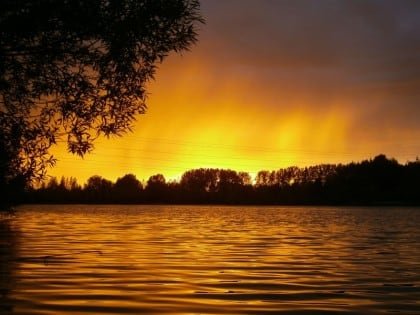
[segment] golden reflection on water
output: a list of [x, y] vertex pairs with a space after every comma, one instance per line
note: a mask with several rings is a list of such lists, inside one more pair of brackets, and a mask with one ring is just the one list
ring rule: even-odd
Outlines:
[[378, 313], [392, 311], [414, 314], [420, 312], [420, 253], [418, 249], [420, 238], [420, 209], [339, 208], [150, 206], [26, 206], [19, 209], [13, 217], [1, 218], [0, 265], [0, 313], [13, 314], [230, 314], [324, 314], [342, 312], [349, 314]]

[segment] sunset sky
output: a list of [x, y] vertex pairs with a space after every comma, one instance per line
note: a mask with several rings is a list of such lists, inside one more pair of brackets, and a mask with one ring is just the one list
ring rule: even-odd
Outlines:
[[74, 176], [82, 183], [94, 173], [113, 180], [127, 173], [133, 173], [141, 180], [160, 172], [170, 179], [176, 179], [186, 170], [200, 167], [227, 168], [254, 173], [263, 169], [271, 170], [293, 165], [302, 166], [324, 163], [359, 161], [383, 153], [400, 161], [414, 160], [420, 151], [420, 1], [398, 0], [359, 1], [331, 0], [314, 1], [304, 0], [202, 0], [202, 11], [207, 24], [200, 26], [199, 42], [187, 54], [169, 56], [159, 68], [155, 81], [150, 83], [147, 114], [139, 117], [133, 133], [109, 140], [99, 139], [94, 152], [83, 159], [68, 154], [64, 145], [53, 150], [59, 161], [49, 174], [55, 176]]

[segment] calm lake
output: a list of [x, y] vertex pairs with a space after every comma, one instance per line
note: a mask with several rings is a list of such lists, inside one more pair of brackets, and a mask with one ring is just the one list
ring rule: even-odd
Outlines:
[[20, 206], [13, 215], [0, 214], [0, 314], [289, 314], [420, 314], [420, 208], [274, 207], [168, 206], [37, 206]]

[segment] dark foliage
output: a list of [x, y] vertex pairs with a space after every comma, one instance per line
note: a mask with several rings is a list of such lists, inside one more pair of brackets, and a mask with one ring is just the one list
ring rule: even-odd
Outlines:
[[0, 186], [3, 191], [8, 184], [28, 183], [35, 178], [43, 178], [47, 167], [54, 165], [55, 160], [49, 153], [49, 148], [60, 140], [67, 143], [69, 152], [82, 155], [92, 150], [94, 140], [99, 136], [119, 135], [130, 129], [137, 114], [143, 114], [146, 109], [146, 83], [153, 78], [157, 66], [171, 51], [179, 52], [187, 49], [196, 41], [198, 24], [203, 22], [199, 9], [199, 0], [84, 0], [74, 1], [52, 0], [1, 0], [0, 6]]
[[402, 165], [392, 159], [388, 159], [382, 154], [371, 160], [343, 165], [321, 165], [303, 168], [291, 167], [274, 171], [260, 171], [253, 186], [249, 174], [230, 170], [212, 169], [197, 169], [188, 171], [182, 175], [180, 182], [167, 182], [161, 173], [150, 177], [144, 188], [134, 175], [127, 175], [117, 180], [115, 184], [98, 176], [91, 177], [83, 189], [72, 180], [60, 180], [52, 179], [47, 185], [26, 195], [26, 202], [55, 203], [171, 203], [180, 204], [184, 203], [203, 204], [325, 204], [368, 205], [420, 205], [420, 160]]

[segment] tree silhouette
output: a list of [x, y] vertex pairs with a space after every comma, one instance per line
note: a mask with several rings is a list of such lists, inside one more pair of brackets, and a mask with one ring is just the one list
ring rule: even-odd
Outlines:
[[141, 182], [137, 179], [135, 175], [131, 174], [127, 174], [122, 177], [117, 179], [113, 187], [113, 193], [115, 201], [125, 203], [131, 203], [137, 200], [142, 190]]
[[165, 177], [161, 174], [157, 174], [150, 177], [147, 182], [146, 191], [146, 195], [149, 201], [153, 202], [164, 201], [166, 193], [166, 181]]
[[94, 140], [99, 136], [119, 135], [130, 129], [137, 114], [146, 113], [146, 84], [154, 75], [157, 65], [171, 52], [180, 52], [189, 48], [197, 40], [197, 26], [204, 21], [199, 13], [199, 0], [85, 0], [73, 1], [51, 0], [1, 0], [0, 6], [0, 185], [4, 186], [19, 178], [26, 182], [35, 178], [42, 178], [48, 166], [54, 165], [55, 160], [49, 153], [49, 148], [60, 140], [65, 141], [70, 152], [82, 155], [92, 150]]
[[72, 178], [58, 180], [54, 178], [40, 188], [26, 193], [27, 201], [42, 203], [104, 203], [108, 202], [129, 203], [168, 203], [183, 204], [188, 203], [207, 204], [312, 204], [387, 205], [420, 205], [420, 161], [408, 162], [403, 166], [393, 159], [389, 159], [383, 154], [372, 159], [345, 165], [323, 164], [304, 168], [292, 167], [271, 171], [262, 171], [257, 174], [255, 184], [251, 185], [251, 178], [248, 173], [219, 169], [196, 169], [185, 172], [179, 182], [172, 181], [166, 182], [164, 176], [159, 174], [150, 177], [144, 190], [134, 175], [129, 174], [117, 179], [115, 184], [98, 176], [92, 176], [82, 190]]
[[84, 188], [84, 189], [89, 200], [99, 200], [102, 202], [107, 202], [111, 201], [111, 196], [113, 187], [113, 183], [110, 181], [101, 177], [101, 176], [96, 175], [89, 178]]
[[191, 193], [196, 194], [204, 193], [208, 192], [209, 193], [213, 193], [216, 191], [218, 178], [217, 169], [207, 169], [202, 168], [198, 169], [191, 170], [186, 172], [182, 175], [180, 183], [185, 189]]

